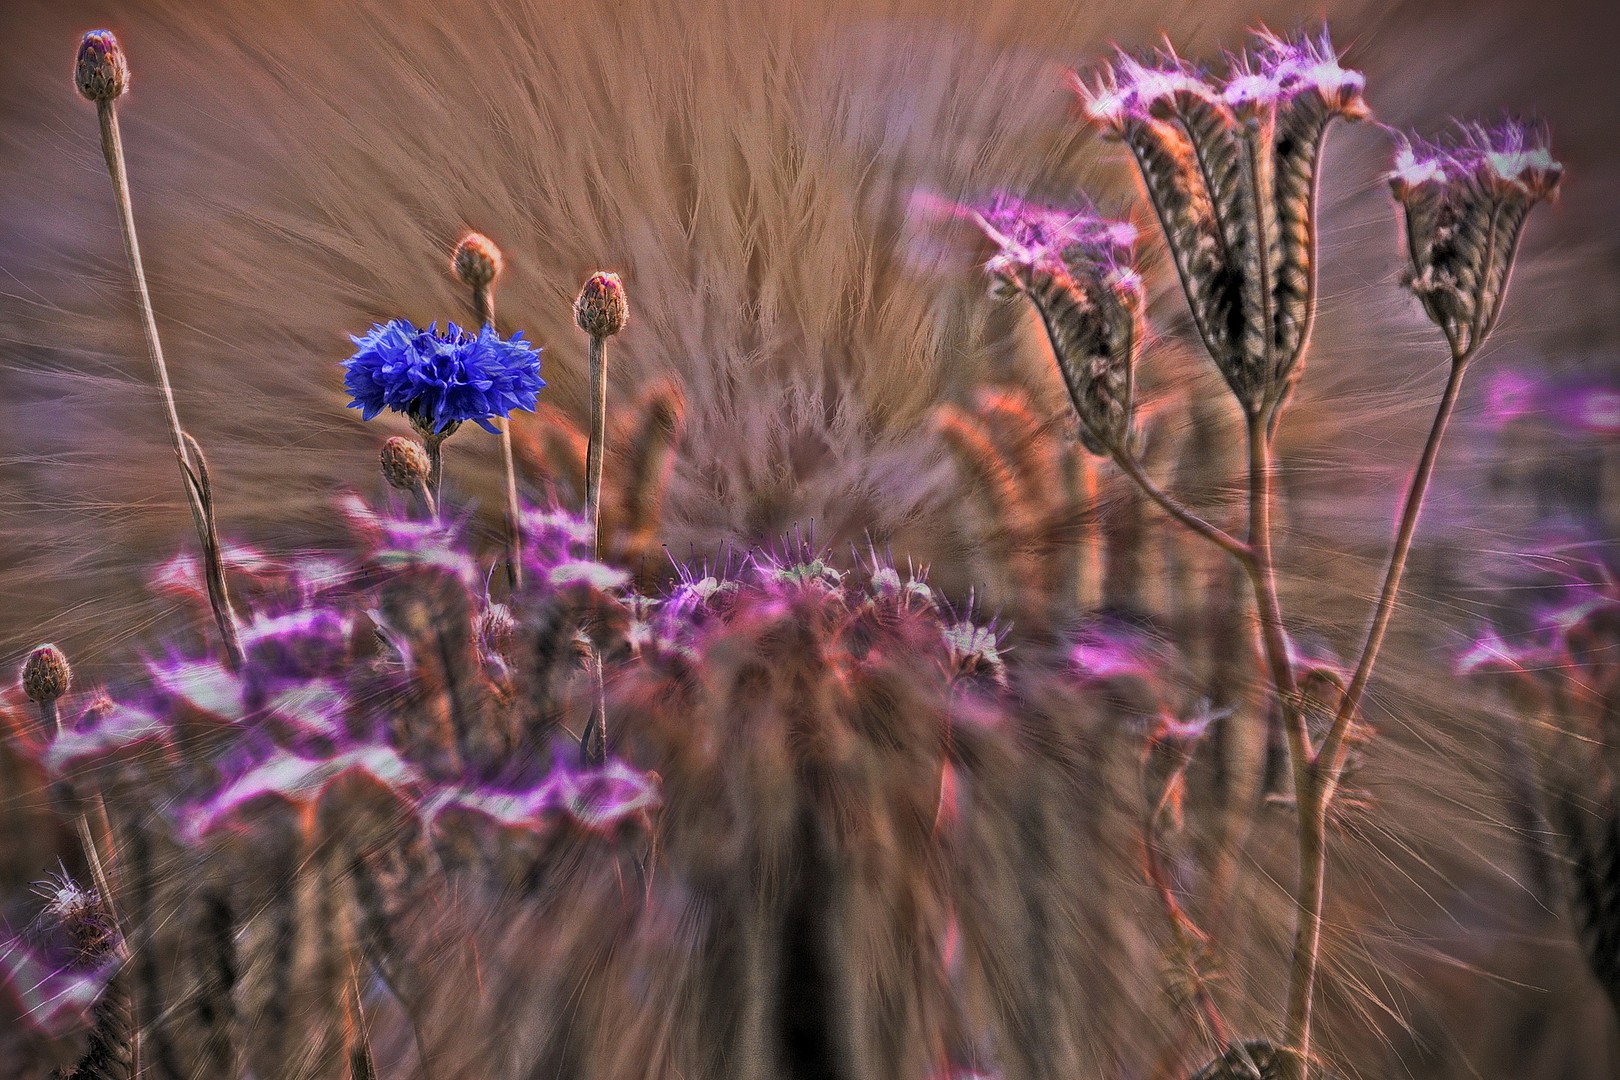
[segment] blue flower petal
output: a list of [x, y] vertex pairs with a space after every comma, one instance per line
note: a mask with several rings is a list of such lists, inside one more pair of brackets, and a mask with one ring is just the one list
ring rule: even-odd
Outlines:
[[365, 335], [351, 338], [358, 350], [344, 363], [346, 388], [353, 398], [349, 407], [360, 408], [366, 421], [387, 409], [423, 418], [438, 432], [460, 422], [473, 421], [492, 433], [499, 433], [489, 420], [506, 416], [516, 407], [532, 411], [545, 382], [540, 376], [540, 350], [530, 345], [520, 332], [505, 340], [488, 324], [473, 334], [450, 322], [442, 334], [435, 323], [424, 331], [405, 320], [395, 320], [375, 326]]

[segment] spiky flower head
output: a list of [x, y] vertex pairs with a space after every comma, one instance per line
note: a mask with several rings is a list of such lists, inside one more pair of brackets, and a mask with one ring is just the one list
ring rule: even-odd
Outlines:
[[615, 335], [623, 329], [628, 319], [628, 302], [622, 281], [616, 273], [599, 270], [588, 278], [576, 299], [575, 308], [576, 320], [581, 329], [593, 338], [604, 338]]
[[27, 697], [32, 701], [42, 703], [54, 702], [66, 693], [71, 683], [71, 668], [65, 655], [55, 644], [47, 644], [36, 648], [29, 656], [22, 669], [21, 683]]
[[1129, 223], [1100, 217], [1089, 207], [1070, 210], [1041, 206], [1003, 195], [967, 212], [998, 248], [986, 266], [1001, 295], [1025, 294], [1040, 314], [1060, 370], [1080, 419], [1087, 447], [1099, 455], [1125, 447], [1130, 429], [1134, 364], [1142, 336], [1143, 285], [1132, 260], [1136, 231]]
[[35, 886], [36, 892], [46, 903], [41, 915], [42, 920], [62, 933], [73, 948], [72, 967], [79, 969], [92, 968], [110, 956], [118, 941], [117, 925], [96, 890], [81, 886], [65, 872]]
[[431, 467], [426, 450], [415, 440], [402, 436], [393, 436], [384, 442], [380, 455], [381, 469], [385, 479], [394, 488], [409, 492], [416, 492], [426, 483]]
[[514, 409], [533, 410], [544, 381], [540, 375], [540, 352], [523, 339], [521, 332], [505, 340], [488, 324], [474, 334], [450, 323], [442, 334], [435, 323], [425, 331], [402, 319], [375, 326], [365, 336], [351, 338], [358, 350], [346, 363], [345, 387], [354, 396], [348, 407], [361, 409], [367, 421], [386, 408], [405, 414], [425, 437], [444, 437], [469, 420], [493, 434], [499, 434], [489, 419], [506, 416]]
[[1166, 49], [1143, 59], [1120, 52], [1095, 81], [1071, 80], [1090, 118], [1131, 150], [1171, 251], [1202, 342], [1242, 404], [1252, 415], [1270, 414], [1292, 389], [1314, 314], [1316, 165], [1327, 126], [1336, 116], [1356, 121], [1367, 116], [1361, 73], [1343, 68], [1327, 34], [1290, 39], [1259, 30], [1248, 52], [1229, 57], [1225, 80], [1217, 80]]
[[111, 102], [128, 89], [129, 71], [127, 59], [115, 35], [108, 29], [91, 30], [83, 36], [76, 56], [75, 83], [80, 94], [94, 103]]
[[1402, 278], [1447, 337], [1455, 358], [1470, 357], [1495, 326], [1527, 215], [1536, 203], [1555, 199], [1563, 167], [1550, 156], [1549, 132], [1543, 124], [1511, 118], [1494, 125], [1460, 124], [1451, 138], [1427, 141], [1399, 134], [1394, 167], [1389, 177], [1393, 194], [1404, 210], [1410, 266]]
[[500, 249], [489, 238], [478, 232], [469, 232], [459, 242], [452, 257], [451, 264], [453, 272], [464, 284], [472, 288], [486, 288], [494, 282], [503, 269], [503, 259]]

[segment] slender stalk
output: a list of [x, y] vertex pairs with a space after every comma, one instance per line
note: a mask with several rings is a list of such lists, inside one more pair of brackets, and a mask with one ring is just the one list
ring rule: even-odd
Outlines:
[[605, 337], [592, 335], [589, 340], [589, 372], [591, 396], [591, 424], [586, 463], [586, 517], [591, 527], [593, 538], [593, 558], [600, 558], [602, 554], [600, 518], [601, 489], [605, 444], [607, 344]]
[[1299, 707], [1297, 691], [1278, 599], [1271, 541], [1271, 516], [1273, 500], [1273, 468], [1265, 415], [1255, 412], [1247, 418], [1249, 453], [1249, 534], [1247, 547], [1252, 557], [1246, 564], [1256, 599], [1258, 620], [1268, 665], [1285, 723], [1296, 782], [1303, 778], [1310, 761], [1310, 745], [1303, 712]]
[[1325, 803], [1333, 797], [1342, 772], [1346, 734], [1371, 676], [1394, 609], [1427, 488], [1437, 461], [1440, 446], [1459, 395], [1470, 351], [1454, 355], [1448, 380], [1406, 498], [1379, 598], [1356, 669], [1320, 751], [1317, 768]]
[[439, 513], [438, 502], [425, 479], [417, 488], [415, 494], [420, 498], [429, 518], [435, 522], [439, 521]]
[[437, 434], [424, 434], [423, 443], [428, 455], [430, 466], [426, 484], [427, 504], [432, 515], [437, 521], [441, 495], [443, 464], [442, 446], [446, 436]]
[[1195, 1006], [1210, 1039], [1222, 1051], [1231, 1041], [1230, 1032], [1214, 1000], [1197, 958], [1198, 951], [1209, 944], [1209, 936], [1196, 925], [1177, 899], [1165, 867], [1161, 841], [1161, 823], [1169, 807], [1171, 785], [1167, 783], [1165, 793], [1149, 811], [1143, 834], [1143, 849], [1146, 872], [1150, 884], [1158, 895], [1172, 933], [1175, 945], [1190, 982]]
[[[605, 450], [606, 377], [607, 359], [606, 336], [590, 335], [589, 370], [591, 393], [591, 425], [586, 464], [586, 515], [591, 527], [593, 542], [593, 558], [600, 559], [602, 555], [600, 511], [602, 475]], [[593, 686], [593, 708], [584, 733], [582, 751], [586, 764], [603, 765], [606, 759], [605, 680], [602, 659], [598, 650], [592, 649], [590, 667]]]
[[[504, 475], [504, 490], [506, 527], [505, 544], [505, 564], [509, 586], [514, 590], [522, 588], [523, 578], [520, 554], [522, 546], [522, 520], [516, 479], [515, 462], [511, 432], [510, 416], [497, 420]], [[494, 325], [494, 289], [489, 283], [475, 282], [472, 286], [472, 302], [480, 325]]]
[[[118, 913], [114, 903], [109, 875], [99, 854], [99, 848], [92, 830], [88, 812], [80, 808], [74, 815], [75, 830], [94, 884], [104, 906], [114, 922], [118, 923]], [[56, 701], [52, 699], [38, 702], [45, 726], [55, 736], [61, 736], [61, 726]], [[105, 812], [99, 795], [93, 800], [104, 819]]]
[[1208, 522], [1184, 506], [1156, 485], [1137, 461], [1122, 451], [1116, 451], [1114, 455], [1115, 464], [1170, 516], [1187, 528], [1222, 549], [1248, 567], [1253, 564], [1253, 553], [1248, 545]]
[[170, 438], [196, 531], [202, 546], [209, 596], [230, 668], [240, 670], [242, 654], [225, 583], [206, 466], [198, 450], [195, 462], [191, 453], [198, 445], [182, 429], [162, 350], [139, 247], [115, 102], [111, 97], [97, 102], [102, 148], [113, 187], [125, 247], [137, 295], [148, 352], [168, 422]]
[[1274, 472], [1266, 412], [1262, 410], [1246, 414], [1249, 459], [1249, 546], [1255, 556], [1249, 568], [1264, 649], [1285, 730], [1295, 788], [1298, 840], [1299, 880], [1296, 891], [1297, 921], [1290, 976], [1285, 1045], [1296, 1054], [1298, 1075], [1304, 1077], [1311, 1051], [1311, 1024], [1319, 950], [1325, 855], [1324, 824], [1312, 768], [1312, 747], [1290, 657], [1277, 594], [1271, 538]]

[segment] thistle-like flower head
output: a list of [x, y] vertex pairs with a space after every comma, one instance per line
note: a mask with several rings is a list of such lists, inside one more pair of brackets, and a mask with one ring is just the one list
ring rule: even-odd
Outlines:
[[1144, 58], [1118, 53], [1095, 80], [1071, 79], [1090, 118], [1131, 150], [1172, 254], [1202, 342], [1246, 410], [1272, 418], [1297, 378], [1314, 311], [1316, 166], [1325, 130], [1333, 118], [1359, 119], [1367, 115], [1362, 74], [1343, 68], [1327, 34], [1289, 39], [1260, 30], [1248, 52], [1230, 57], [1224, 84], [1183, 60], [1167, 47]]
[[1527, 215], [1536, 203], [1556, 197], [1563, 167], [1551, 158], [1548, 131], [1543, 124], [1510, 118], [1494, 125], [1463, 124], [1449, 139], [1425, 140], [1398, 134], [1394, 167], [1389, 176], [1393, 194], [1404, 210], [1410, 266], [1403, 279], [1447, 337], [1456, 358], [1471, 356], [1495, 325]]
[[26, 695], [32, 701], [44, 703], [54, 702], [65, 694], [71, 684], [71, 668], [65, 654], [54, 643], [37, 647], [32, 651], [22, 669], [20, 681]]
[[1135, 228], [1128, 223], [1099, 217], [1090, 207], [1067, 211], [1031, 204], [1008, 196], [998, 196], [985, 205], [966, 211], [999, 249], [986, 265], [1001, 294], [1025, 294], [1039, 312], [1090, 449], [1097, 454], [1124, 447], [1129, 433], [1134, 362], [1141, 338], [1142, 282], [1133, 263]]
[[544, 381], [540, 375], [540, 353], [518, 334], [504, 340], [490, 325], [473, 334], [450, 322], [441, 334], [436, 324], [423, 331], [404, 320], [392, 320], [353, 340], [358, 350], [346, 363], [345, 387], [353, 397], [349, 407], [361, 409], [367, 421], [386, 408], [406, 414], [425, 436], [446, 436], [464, 421], [473, 421], [494, 435], [499, 433], [489, 419], [506, 416], [514, 409], [533, 410]]
[[628, 304], [626, 292], [618, 274], [599, 270], [587, 279], [576, 299], [575, 308], [576, 322], [588, 335], [600, 339], [615, 335], [622, 330], [628, 320]]
[[87, 32], [83, 37], [76, 55], [75, 70], [75, 84], [82, 96], [93, 102], [99, 103], [113, 101], [128, 89], [129, 71], [127, 59], [115, 35], [109, 30], [101, 29]]

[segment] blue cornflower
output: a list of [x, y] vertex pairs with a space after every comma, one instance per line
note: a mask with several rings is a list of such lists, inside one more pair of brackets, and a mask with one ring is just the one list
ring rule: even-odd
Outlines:
[[466, 420], [476, 422], [488, 432], [499, 433], [488, 421], [516, 409], [533, 410], [544, 381], [540, 376], [540, 352], [517, 334], [505, 340], [488, 324], [475, 334], [450, 323], [442, 335], [435, 324], [423, 330], [402, 319], [375, 326], [365, 336], [351, 338], [359, 350], [345, 362], [345, 387], [354, 396], [348, 407], [361, 409], [367, 421], [386, 408], [405, 413], [424, 436], [447, 436]]

